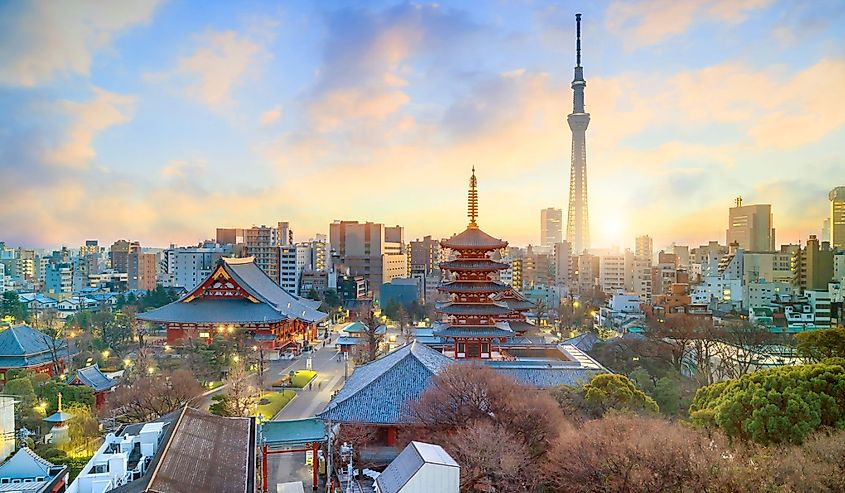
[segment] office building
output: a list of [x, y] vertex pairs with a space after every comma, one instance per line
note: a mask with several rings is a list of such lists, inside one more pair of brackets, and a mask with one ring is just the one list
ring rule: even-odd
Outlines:
[[157, 255], [153, 253], [145, 253], [138, 251], [134, 251], [128, 255], [128, 286], [130, 290], [138, 289], [150, 291], [156, 289], [157, 263]]
[[736, 201], [736, 206], [729, 209], [729, 226], [726, 232], [726, 244], [738, 243], [739, 247], [749, 252], [775, 251], [775, 231], [773, 227], [773, 218], [770, 204], [742, 205], [742, 199], [738, 197]]
[[129, 254], [140, 251], [140, 243], [136, 241], [132, 242], [120, 239], [112, 244], [110, 251], [111, 267], [118, 272], [128, 273]]
[[830, 206], [830, 216], [829, 220], [830, 236], [830, 243], [832, 248], [845, 252], [845, 186], [835, 187], [829, 194]]
[[403, 243], [404, 235], [403, 228], [399, 226], [387, 227], [380, 223], [349, 221], [336, 221], [331, 224], [329, 237], [331, 249], [337, 253], [340, 269], [346, 274], [354, 276], [363, 276], [374, 291], [379, 290], [382, 284], [398, 277], [407, 277], [408, 269], [407, 265], [408, 257]]
[[793, 277], [792, 282], [793, 286], [801, 291], [814, 290], [828, 290], [828, 283], [834, 279], [833, 264], [834, 255], [829, 243], [825, 242], [820, 243], [815, 235], [810, 235], [805, 247], [798, 249], [792, 257], [791, 265]]
[[651, 263], [654, 255], [653, 250], [653, 241], [651, 237], [647, 235], [643, 235], [635, 238], [635, 255], [641, 257], [647, 257]]
[[229, 252], [232, 247], [226, 248], [214, 243], [206, 243], [201, 246], [193, 247], [177, 247], [173, 245], [163, 251], [161, 260], [159, 264], [158, 282], [167, 287], [179, 287], [191, 290], [210, 275], [218, 260]]
[[547, 208], [541, 210], [540, 219], [540, 244], [544, 247], [551, 248], [562, 241], [562, 210], [557, 208]]

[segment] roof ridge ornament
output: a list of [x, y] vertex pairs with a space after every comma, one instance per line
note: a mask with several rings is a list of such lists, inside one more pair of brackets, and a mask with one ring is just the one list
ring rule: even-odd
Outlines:
[[478, 215], [478, 203], [477, 180], [475, 173], [475, 169], [473, 164], [472, 173], [469, 183], [468, 198], [468, 216], [470, 220], [468, 227], [477, 228], [476, 219]]

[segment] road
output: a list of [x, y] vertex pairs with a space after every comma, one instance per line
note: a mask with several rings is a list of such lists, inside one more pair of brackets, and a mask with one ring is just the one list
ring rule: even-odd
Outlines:
[[[344, 361], [337, 361], [338, 349], [332, 344], [317, 350], [311, 356], [312, 369], [318, 373], [311, 385], [311, 391], [307, 388], [299, 391], [297, 396], [284, 407], [273, 419], [278, 420], [298, 419], [312, 417], [323, 409], [330, 399], [332, 393], [344, 384]], [[268, 470], [270, 491], [275, 492], [275, 483], [301, 480], [305, 485], [307, 491], [311, 487], [311, 467], [305, 465], [305, 453], [301, 453], [277, 454], [269, 456]], [[305, 369], [307, 364], [307, 357], [301, 357], [286, 366], [271, 367], [270, 371], [264, 380], [269, 383], [292, 370]], [[352, 368], [351, 363], [348, 370], [351, 375]], [[337, 337], [335, 333], [332, 338], [334, 341]]]

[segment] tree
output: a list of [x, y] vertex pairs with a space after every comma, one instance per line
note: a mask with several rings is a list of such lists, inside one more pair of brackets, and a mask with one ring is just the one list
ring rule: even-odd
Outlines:
[[17, 293], [13, 291], [7, 291], [2, 294], [2, 298], [0, 298], [0, 316], [10, 316], [19, 321], [25, 321], [28, 317], [27, 305], [20, 301], [20, 299]]
[[412, 341], [414, 337], [414, 328], [410, 321], [409, 315], [405, 309], [404, 306], [400, 306], [398, 311], [396, 320], [395, 320], [399, 327], [400, 334], [403, 338], [405, 343], [408, 343]]
[[566, 425], [559, 407], [546, 392], [524, 386], [484, 365], [455, 363], [433, 377], [431, 386], [416, 402], [409, 405], [408, 417], [422, 426], [436, 443], [441, 443], [462, 465], [462, 490], [467, 491], [495, 484], [499, 491], [530, 491], [527, 487], [540, 479], [540, 463], [559, 433]]
[[552, 395], [567, 415], [573, 415], [577, 418], [597, 418], [603, 416], [612, 410], [640, 414], [656, 414], [660, 410], [655, 401], [641, 390], [637, 388], [631, 380], [623, 375], [607, 374], [601, 374], [593, 377], [590, 382], [580, 387], [562, 386], [552, 390]]
[[757, 369], [756, 364], [768, 346], [774, 342], [775, 336], [764, 326], [745, 321], [737, 321], [726, 324], [719, 333], [719, 341], [718, 350], [722, 372], [730, 378], [738, 378]]
[[693, 341], [702, 337], [702, 332], [706, 327], [707, 321], [700, 318], [681, 313], [667, 315], [662, 319], [650, 319], [647, 325], [646, 336], [655, 342], [663, 345], [668, 349], [669, 361], [678, 373], [683, 373], [685, 363], [694, 348]]
[[71, 385], [53, 380], [51, 380], [44, 383], [38, 390], [38, 395], [41, 400], [47, 403], [47, 410], [48, 414], [58, 410], [58, 394], [62, 394], [63, 405], [77, 405], [90, 407], [95, 404], [95, 396], [93, 391], [90, 387], [83, 385]]
[[342, 305], [342, 301], [336, 289], [326, 289], [323, 294], [323, 307], [325, 307], [327, 312], [333, 311]]
[[306, 295], [306, 298], [317, 301], [320, 301], [320, 297], [318, 291], [314, 288], [312, 286]]
[[229, 374], [228, 385], [225, 397], [221, 401], [221, 407], [222, 415], [246, 417], [251, 415], [255, 407], [257, 398], [257, 389], [249, 381], [250, 374], [246, 369], [244, 364], [240, 359], [233, 365]]
[[355, 319], [365, 325], [366, 329], [362, 335], [364, 339], [364, 344], [355, 347], [360, 347], [362, 351], [355, 353], [359, 355], [360, 363], [366, 363], [375, 360], [378, 355], [379, 348], [381, 340], [381, 335], [378, 330], [382, 325], [372, 308], [362, 306], [355, 314]]
[[547, 464], [548, 490], [580, 493], [611, 492], [641, 493], [652, 492], [710, 491], [739, 491], [734, 488], [719, 489], [713, 485], [723, 485], [721, 478], [728, 474], [730, 467], [723, 457], [731, 453], [723, 443], [706, 435], [660, 419], [621, 415], [614, 415], [585, 423], [582, 428], [566, 430], [550, 451]]
[[56, 309], [51, 308], [43, 310], [41, 326], [39, 328], [43, 340], [49, 351], [52, 364], [52, 371], [54, 375], [58, 375], [61, 371], [61, 363], [62, 359], [60, 353], [66, 346], [67, 342], [62, 340], [61, 337], [63, 330], [58, 323], [58, 315]]
[[696, 425], [707, 427], [718, 427], [732, 438], [764, 444], [801, 443], [810, 433], [821, 428], [845, 428], [845, 365], [830, 363], [820, 363], [808, 365], [781, 367], [747, 374], [738, 379], [717, 383], [697, 390], [689, 414]]
[[112, 415], [122, 422], [143, 422], [156, 419], [181, 407], [193, 398], [200, 394], [202, 390], [191, 371], [186, 369], [180, 369], [172, 372], [166, 372], [160, 375], [143, 374], [130, 385], [121, 386], [108, 395], [103, 411], [104, 415]]
[[825, 359], [834, 357], [845, 358], [845, 326], [836, 328], [807, 331], [796, 334], [797, 346], [797, 351], [800, 356], [812, 362], [819, 362]]

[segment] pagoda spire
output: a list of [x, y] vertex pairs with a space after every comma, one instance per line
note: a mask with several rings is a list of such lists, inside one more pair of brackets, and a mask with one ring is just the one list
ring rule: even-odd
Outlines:
[[470, 220], [468, 227], [477, 228], [476, 219], [478, 215], [478, 204], [477, 181], [475, 174], [475, 170], [473, 165], [472, 169], [472, 173], [469, 184], [468, 197], [468, 216]]

